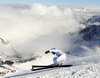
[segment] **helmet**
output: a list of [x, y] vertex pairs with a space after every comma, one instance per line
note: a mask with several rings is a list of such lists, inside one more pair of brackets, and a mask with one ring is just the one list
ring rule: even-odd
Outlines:
[[51, 50], [55, 50], [57, 48], [51, 48]]

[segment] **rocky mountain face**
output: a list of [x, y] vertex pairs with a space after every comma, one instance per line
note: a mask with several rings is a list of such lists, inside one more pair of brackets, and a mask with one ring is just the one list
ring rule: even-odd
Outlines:
[[100, 41], [100, 16], [94, 16], [90, 18], [83, 23], [86, 25], [86, 28], [80, 31], [79, 34], [81, 34], [83, 39], [87, 41]]

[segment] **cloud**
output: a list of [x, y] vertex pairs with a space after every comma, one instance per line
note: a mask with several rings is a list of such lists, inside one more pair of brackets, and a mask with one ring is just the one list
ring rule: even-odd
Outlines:
[[[78, 21], [76, 20], [72, 9], [68, 7], [60, 8], [54, 5], [50, 6], [43, 5], [39, 4], [34, 4], [30, 5], [19, 5], [21, 6], [15, 5], [0, 5], [0, 37], [6, 40], [7, 40], [11, 41], [14, 46], [13, 48], [17, 51], [20, 55], [25, 54], [27, 55], [28, 53], [30, 55], [38, 52], [42, 52], [53, 47], [57, 47], [63, 49], [64, 51], [66, 47], [67, 50], [71, 44], [74, 36], [70, 36], [69, 33], [74, 33], [78, 32], [80, 28], [83, 28], [83, 25], [80, 25]], [[6, 51], [4, 52], [9, 52], [7, 51]], [[5, 45], [4, 47], [6, 47]]]

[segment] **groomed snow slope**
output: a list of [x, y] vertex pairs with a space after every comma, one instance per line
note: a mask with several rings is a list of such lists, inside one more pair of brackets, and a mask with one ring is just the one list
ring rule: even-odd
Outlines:
[[[71, 67], [54, 68], [47, 69], [35, 71], [31, 71], [31, 65], [48, 65], [52, 64], [52, 62], [53, 55], [46, 55], [42, 57], [38, 58], [35, 60], [28, 62], [19, 64], [15, 64], [15, 66], [17, 70], [15, 73], [9, 73], [3, 77], [6, 78], [99, 78], [100, 76], [100, 63], [96, 63], [100, 61], [97, 61], [99, 58], [98, 59], [99, 55], [99, 53], [98, 55], [94, 55], [90, 57], [91, 56], [83, 57], [75, 56], [67, 55], [68, 58], [66, 62], [68, 64], [73, 64], [73, 66]], [[52, 57], [51, 60], [50, 57], [51, 57]], [[94, 61], [95, 59], [96, 61]], [[49, 61], [48, 59], [49, 58]]]
[[9, 78], [100, 78], [100, 64], [89, 64], [87, 65], [73, 66], [74, 67], [67, 68], [63, 67], [65, 68], [53, 68], [42, 70], [37, 71], [33, 71], [31, 72], [32, 71], [21, 72], [20, 74], [18, 73], [14, 75], [10, 76], [5, 77], [7, 76], [4, 77]]

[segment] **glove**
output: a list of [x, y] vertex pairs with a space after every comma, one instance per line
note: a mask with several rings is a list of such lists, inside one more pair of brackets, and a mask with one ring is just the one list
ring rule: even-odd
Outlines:
[[47, 54], [50, 52], [50, 51], [49, 50], [44, 53]]

